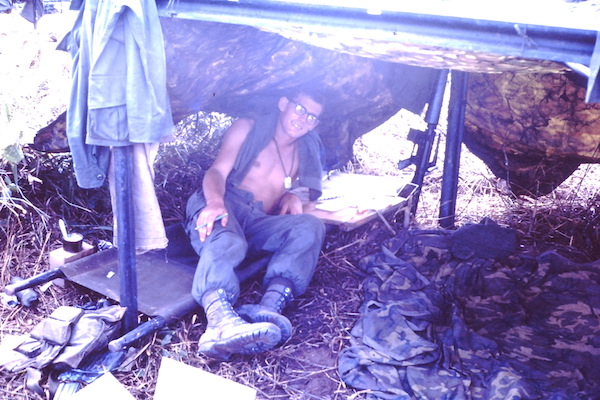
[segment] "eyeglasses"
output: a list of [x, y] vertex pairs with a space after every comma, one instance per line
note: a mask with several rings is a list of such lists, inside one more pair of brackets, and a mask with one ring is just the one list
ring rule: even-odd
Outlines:
[[315, 115], [307, 112], [306, 108], [299, 103], [295, 101], [291, 101], [296, 104], [294, 111], [298, 116], [302, 116], [307, 115], [306, 119], [308, 124], [311, 125], [315, 125], [319, 122], [319, 118]]

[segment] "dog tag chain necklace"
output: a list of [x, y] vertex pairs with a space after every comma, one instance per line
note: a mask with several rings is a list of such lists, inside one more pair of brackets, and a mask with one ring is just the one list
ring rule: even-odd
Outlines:
[[285, 177], [284, 180], [284, 188], [289, 191], [292, 187], [292, 176], [294, 166], [294, 162], [296, 157], [296, 153], [297, 141], [294, 142], [294, 148], [292, 154], [292, 160], [289, 174], [287, 173], [283, 159], [276, 139], [274, 138], [273, 140], [275, 144], [277, 153], [279, 157]]

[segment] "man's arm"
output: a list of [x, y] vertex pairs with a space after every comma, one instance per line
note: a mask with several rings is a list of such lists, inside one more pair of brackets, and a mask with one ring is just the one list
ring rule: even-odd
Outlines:
[[[224, 197], [227, 178], [232, 170], [243, 143], [247, 136], [254, 126], [254, 121], [250, 119], [237, 119], [225, 133], [221, 147], [215, 161], [207, 171], [204, 177], [202, 185], [204, 195], [207, 205], [200, 213], [197, 222], [199, 236], [202, 243], [212, 232], [216, 218], [227, 213], [224, 202]], [[228, 219], [227, 215], [221, 219], [222, 226], [226, 226]]]

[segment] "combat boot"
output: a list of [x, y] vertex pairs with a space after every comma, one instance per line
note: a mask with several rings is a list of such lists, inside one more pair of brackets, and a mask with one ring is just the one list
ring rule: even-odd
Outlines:
[[280, 314], [281, 312], [292, 299], [291, 283], [287, 279], [278, 277], [273, 279], [266, 291], [259, 304], [249, 304], [241, 306], [238, 310], [239, 315], [247, 321], [256, 323], [261, 322], [268, 322], [274, 324], [279, 328], [281, 335], [281, 339], [280, 344], [284, 343], [291, 337], [292, 331], [292, 325], [288, 318]]
[[208, 324], [206, 330], [199, 340], [198, 351], [210, 357], [223, 360], [227, 360], [232, 354], [253, 354], [266, 351], [274, 347], [280, 342], [281, 334], [277, 326], [269, 322], [249, 323], [243, 319], [234, 311], [229, 297], [223, 288], [205, 293], [202, 300]]

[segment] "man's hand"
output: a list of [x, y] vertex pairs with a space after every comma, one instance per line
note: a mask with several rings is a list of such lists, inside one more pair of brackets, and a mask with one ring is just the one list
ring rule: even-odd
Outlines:
[[301, 214], [303, 211], [302, 202], [298, 196], [287, 191], [282, 197], [279, 203], [279, 215], [290, 214]]
[[204, 242], [208, 236], [212, 233], [215, 224], [219, 219], [222, 226], [225, 227], [227, 224], [228, 219], [228, 215], [227, 211], [223, 205], [207, 205], [200, 213], [196, 225], [196, 230], [198, 231], [201, 242]]

